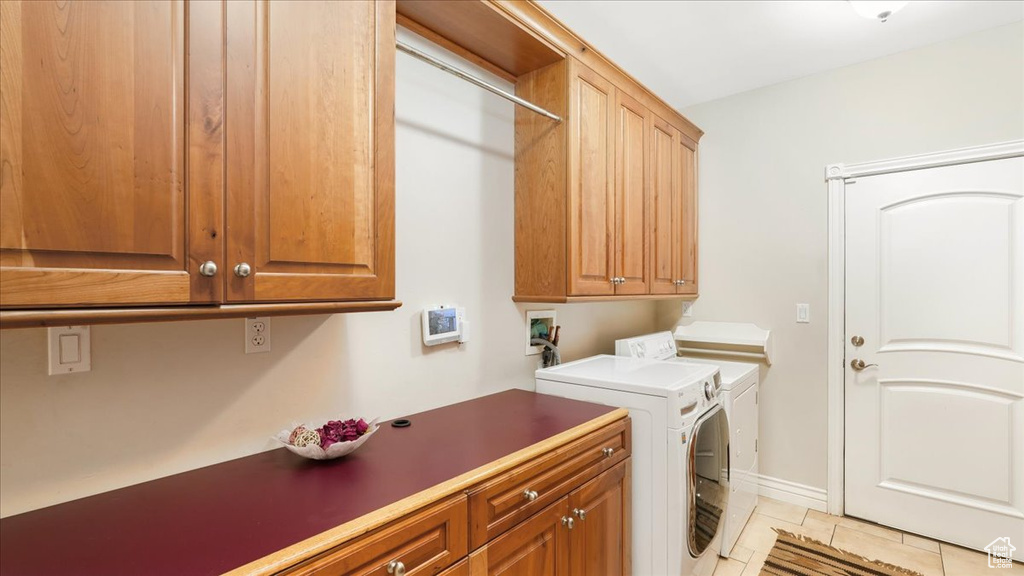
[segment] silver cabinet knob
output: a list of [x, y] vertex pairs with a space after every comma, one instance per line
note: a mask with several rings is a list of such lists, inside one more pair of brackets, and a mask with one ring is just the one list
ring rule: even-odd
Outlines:
[[681, 279], [679, 280], [675, 280], [674, 284], [677, 286], [680, 286], [685, 285], [686, 281]]
[[581, 521], [585, 520], [586, 516], [586, 511], [582, 509], [577, 508], [573, 509], [573, 514], [575, 514]]
[[869, 367], [875, 367], [879, 365], [875, 364], [866, 364], [863, 360], [859, 359], [853, 359], [850, 363], [851, 368], [855, 371], [861, 371]]
[[211, 261], [206, 261], [199, 266], [199, 272], [201, 276], [208, 277], [213, 277], [217, 272], [218, 268], [215, 262]]
[[607, 447], [602, 450], [602, 452], [604, 456], [610, 458], [613, 454], [615, 449], [611, 447]]
[[387, 566], [387, 573], [396, 576], [405, 576], [406, 572], [406, 568], [404, 564], [400, 561], [396, 561], [392, 560]]
[[575, 522], [573, 518], [562, 516], [561, 521], [562, 525], [568, 527], [571, 531], [574, 527]]
[[251, 268], [249, 264], [244, 262], [237, 264], [234, 268], [234, 273], [237, 277], [242, 278], [248, 277], [251, 273]]
[[539, 495], [536, 491], [530, 490], [525, 490], [523, 494], [524, 499], [531, 502], [537, 499]]

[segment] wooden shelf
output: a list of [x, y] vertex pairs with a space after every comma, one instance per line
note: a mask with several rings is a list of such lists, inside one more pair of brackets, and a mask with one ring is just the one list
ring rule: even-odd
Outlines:
[[615, 302], [631, 300], [694, 300], [698, 298], [698, 294], [640, 294], [638, 295], [613, 295], [591, 296], [525, 296], [517, 295], [512, 297], [512, 301], [520, 303], [565, 303], [588, 302]]
[[238, 304], [218, 306], [190, 306], [151, 308], [94, 308], [35, 310], [0, 310], [0, 329], [77, 325], [135, 323], [146, 322], [196, 320], [264, 316], [278, 316], [328, 314], [356, 312], [391, 311], [403, 305], [399, 300], [384, 301], [316, 302], [257, 304]]

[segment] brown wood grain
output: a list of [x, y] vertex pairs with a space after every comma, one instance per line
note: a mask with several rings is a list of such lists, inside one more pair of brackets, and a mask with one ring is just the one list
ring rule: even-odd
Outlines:
[[463, 494], [410, 515], [381, 529], [320, 555], [284, 572], [289, 575], [386, 576], [389, 562], [402, 562], [408, 576], [435, 576], [467, 554], [467, 500]]
[[188, 274], [185, 231], [186, 85], [186, 8], [183, 0], [164, 0], [142, 3], [107, 1], [88, 2], [8, 1], [0, 7], [0, 246], [2, 306], [91, 303], [101, 299], [114, 303], [166, 303], [190, 301], [177, 280], [167, 283], [168, 273]]
[[[0, 311], [0, 329], [27, 328], [53, 326], [108, 324], [233, 318], [263, 316], [279, 316], [327, 314], [359, 312], [390, 311], [402, 306], [401, 301], [376, 301], [313, 302], [260, 304], [242, 304], [215, 306], [142, 307], [134, 308], [99, 308], [8, 310]], [[182, 290], [188, 290], [185, 284]]]
[[473, 52], [451, 41], [434, 31], [422, 25], [399, 12], [396, 19], [398, 25], [418, 35], [501, 78], [511, 83], [516, 83], [516, 76]]
[[470, 576], [469, 559], [465, 559], [445, 571], [440, 576]]
[[677, 215], [678, 190], [677, 131], [659, 117], [653, 115], [651, 135], [651, 173], [650, 192], [651, 216], [650, 254], [651, 262], [650, 293], [655, 294], [675, 294], [677, 290], [679, 237], [678, 230], [680, 219]]
[[[520, 107], [515, 109], [515, 294], [565, 295], [567, 290], [567, 222], [566, 218], [567, 138], [569, 122], [557, 122]], [[520, 77], [516, 84], [516, 94], [563, 117], [567, 114], [568, 81], [566, 61], [562, 61]]]
[[651, 114], [641, 103], [620, 90], [616, 90], [615, 121], [615, 241], [616, 275], [625, 280], [614, 289], [616, 294], [626, 295], [649, 294], [649, 208], [648, 201], [650, 161]]
[[677, 264], [678, 278], [685, 282], [676, 289], [679, 294], [695, 295], [699, 292], [698, 277], [698, 213], [697, 180], [697, 152], [681, 139], [677, 146], [680, 175], [678, 187], [677, 213], [680, 219]]
[[569, 160], [568, 164], [569, 272], [569, 295], [578, 296], [610, 295], [615, 293], [614, 277], [616, 261], [614, 228], [615, 224], [615, 144], [614, 139], [615, 89], [606, 79], [573, 59], [569, 59]]
[[569, 528], [561, 522], [568, 517], [568, 498], [564, 497], [475, 552], [469, 558], [471, 576], [570, 576]]
[[626, 529], [627, 517], [627, 500], [631, 499], [628, 471], [632, 460], [627, 460], [598, 476], [572, 492], [569, 498], [569, 512], [575, 519], [575, 526], [570, 532], [570, 559], [571, 573], [575, 576], [601, 575], [606, 576], [629, 576], [631, 561], [627, 558], [632, 549], [626, 540], [630, 535]]
[[228, 90], [229, 113], [233, 119], [229, 147], [238, 154], [228, 159], [230, 231], [227, 252], [232, 258], [250, 265], [254, 271], [246, 280], [230, 280], [229, 300], [282, 301], [392, 298], [394, 293], [394, 110], [395, 2], [361, 0], [349, 2], [246, 2], [228, 7], [242, 29], [229, 33], [227, 59], [232, 66]]
[[[224, 257], [225, 220], [224, 209], [225, 114], [224, 101], [224, 3], [217, 1], [194, 1], [189, 3], [188, 110], [189, 157], [188, 172], [188, 269], [191, 280], [191, 302], [214, 303], [224, 301], [225, 278], [231, 275]], [[218, 273], [211, 278], [198, 274], [199, 265], [212, 260], [218, 267]]]
[[475, 54], [512, 77], [516, 77], [545, 67], [562, 59], [564, 55], [537, 33], [506, 17], [503, 12], [487, 2], [452, 0], [399, 0], [397, 10], [401, 16], [468, 52]]
[[[470, 492], [469, 498], [470, 520], [470, 548], [475, 549], [516, 525], [559, 498], [568, 494], [576, 485], [610, 468], [631, 454], [631, 429], [628, 420], [608, 427], [493, 479]], [[531, 501], [523, 497], [526, 490], [538, 493], [536, 499]], [[614, 452], [610, 458], [601, 451], [610, 447]]]

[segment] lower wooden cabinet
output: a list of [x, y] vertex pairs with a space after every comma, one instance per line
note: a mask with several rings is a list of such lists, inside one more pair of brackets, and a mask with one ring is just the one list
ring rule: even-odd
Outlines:
[[435, 576], [467, 554], [467, 498], [462, 495], [397, 521], [385, 527], [309, 560], [285, 572], [290, 575], [390, 576]]
[[625, 576], [630, 574], [630, 480], [629, 467], [632, 461], [628, 458], [471, 554], [469, 564], [471, 576]]
[[575, 518], [574, 526], [570, 532], [569, 554], [570, 574], [582, 576], [590, 575], [623, 576], [631, 574], [631, 497], [631, 461], [627, 460], [589, 482], [571, 494], [568, 501], [570, 516]]
[[570, 546], [568, 497], [564, 497], [472, 554], [470, 558], [470, 575], [477, 576], [570, 576]]
[[287, 575], [416, 576], [629, 576], [631, 568], [630, 510], [631, 496], [631, 421], [627, 418], [609, 424], [485, 480], [456, 495], [444, 499], [282, 571]]

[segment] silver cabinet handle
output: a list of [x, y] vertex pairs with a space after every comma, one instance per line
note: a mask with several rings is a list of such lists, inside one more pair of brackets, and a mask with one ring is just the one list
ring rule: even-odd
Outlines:
[[215, 262], [211, 261], [207, 261], [202, 263], [199, 267], [199, 274], [205, 277], [210, 277], [214, 276], [217, 272], [218, 268]]
[[614, 451], [614, 448], [609, 447], [602, 449], [602, 453], [603, 453], [605, 457], [609, 457], [609, 458], [613, 455]]
[[573, 518], [562, 516], [561, 521], [562, 525], [568, 527], [571, 531], [574, 527], [575, 522]]
[[406, 570], [406, 566], [400, 561], [391, 561], [387, 566], [387, 573], [396, 576], [405, 576]]
[[853, 359], [850, 364], [851, 368], [855, 371], [861, 371], [869, 367], [875, 367], [879, 365], [875, 364], [866, 364], [863, 360], [859, 359]]
[[538, 497], [538, 492], [531, 490], [524, 490], [523, 495], [524, 499], [530, 502], [535, 501]]
[[234, 268], [234, 273], [237, 277], [242, 278], [248, 277], [251, 273], [251, 267], [247, 262], [243, 262], [238, 264]]
[[576, 508], [572, 511], [581, 521], [585, 520], [586, 516], [586, 511], [582, 509]]

